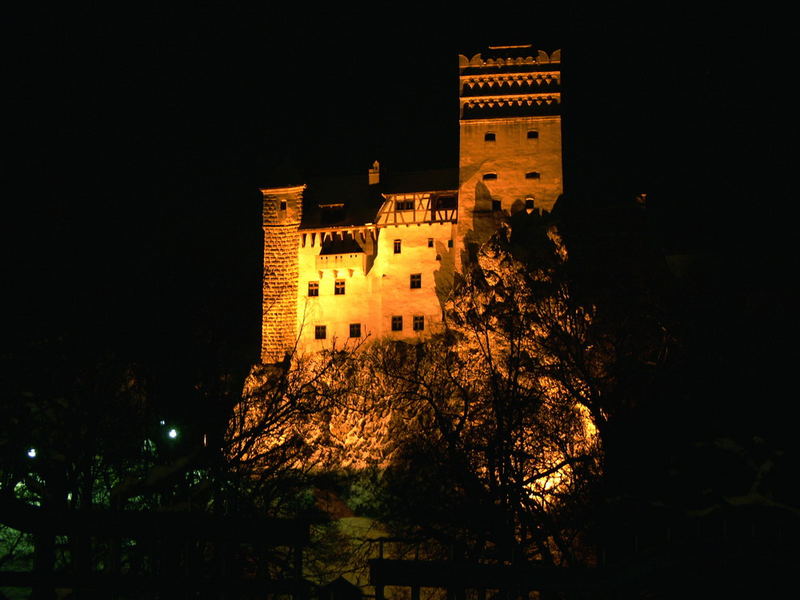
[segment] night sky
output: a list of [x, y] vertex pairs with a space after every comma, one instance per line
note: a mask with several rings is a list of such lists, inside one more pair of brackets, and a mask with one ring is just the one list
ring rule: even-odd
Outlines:
[[204, 5], [186, 13], [152, 4], [128, 14], [91, 9], [32, 10], [4, 17], [5, 108], [4, 247], [7, 347], [60, 337], [145, 365], [177, 404], [191, 402], [187, 391], [197, 370], [217, 363], [243, 369], [258, 359], [261, 240], [258, 185], [302, 182], [305, 175], [365, 172], [373, 159], [396, 171], [457, 165], [457, 54], [472, 54], [489, 44], [529, 43], [546, 50], [562, 48], [566, 193], [591, 203], [647, 191], [674, 248], [716, 252], [742, 272], [744, 281], [773, 291], [786, 285], [790, 239], [783, 174], [790, 171], [786, 45], [779, 16], [764, 17], [647, 6], [584, 11], [526, 3], [525, 10], [486, 6], [480, 14], [428, 14], [409, 6], [374, 4], [371, 9], [275, 9], [267, 2], [258, 11]]

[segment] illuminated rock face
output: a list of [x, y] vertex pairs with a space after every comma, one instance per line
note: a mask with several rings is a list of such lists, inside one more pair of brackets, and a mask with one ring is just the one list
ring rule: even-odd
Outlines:
[[[333, 191], [312, 201], [304, 197], [305, 186], [261, 189], [264, 199], [264, 289], [261, 360], [265, 363], [278, 362], [294, 350], [304, 353], [332, 347], [353, 347], [368, 339], [388, 338], [403, 339], [423, 338], [441, 329], [443, 305], [456, 274], [507, 215], [522, 210], [551, 210], [562, 189], [560, 98], [560, 52], [548, 55], [529, 46], [493, 47], [471, 58], [460, 56], [460, 156], [457, 175], [441, 183], [434, 178], [410, 180], [407, 187], [384, 188], [377, 161], [363, 179], [369, 192], [356, 202], [349, 193]], [[360, 201], [362, 211], [351, 210]]]

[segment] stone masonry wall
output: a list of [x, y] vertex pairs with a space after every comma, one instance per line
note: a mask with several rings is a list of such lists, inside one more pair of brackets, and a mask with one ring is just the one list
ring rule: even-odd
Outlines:
[[263, 190], [264, 262], [263, 285], [261, 363], [276, 363], [283, 360], [287, 352], [291, 352], [296, 342], [296, 306], [298, 290], [298, 255], [300, 218], [302, 207], [302, 192], [304, 185], [296, 188], [286, 188], [274, 190]]

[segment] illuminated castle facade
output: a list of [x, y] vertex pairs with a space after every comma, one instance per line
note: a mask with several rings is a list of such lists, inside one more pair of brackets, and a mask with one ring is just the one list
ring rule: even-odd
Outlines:
[[505, 217], [519, 211], [550, 211], [562, 191], [562, 166], [560, 96], [560, 50], [550, 54], [525, 46], [495, 46], [470, 58], [459, 56], [460, 124], [459, 164], [457, 169], [408, 174], [394, 178], [383, 175], [376, 161], [364, 177], [263, 189], [264, 259], [261, 362], [280, 363], [289, 352], [311, 352], [335, 345], [339, 347], [368, 338], [410, 339], [428, 336], [442, 327], [442, 306], [456, 274]]

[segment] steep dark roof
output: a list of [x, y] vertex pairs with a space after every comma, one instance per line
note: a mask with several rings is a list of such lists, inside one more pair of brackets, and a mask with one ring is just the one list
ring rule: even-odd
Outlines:
[[398, 174], [381, 173], [379, 184], [369, 186], [366, 168], [363, 174], [308, 180], [303, 199], [302, 228], [316, 228], [366, 224], [375, 222], [378, 211], [383, 201], [382, 193], [394, 193], [454, 190], [458, 188], [458, 169], [441, 169]]

